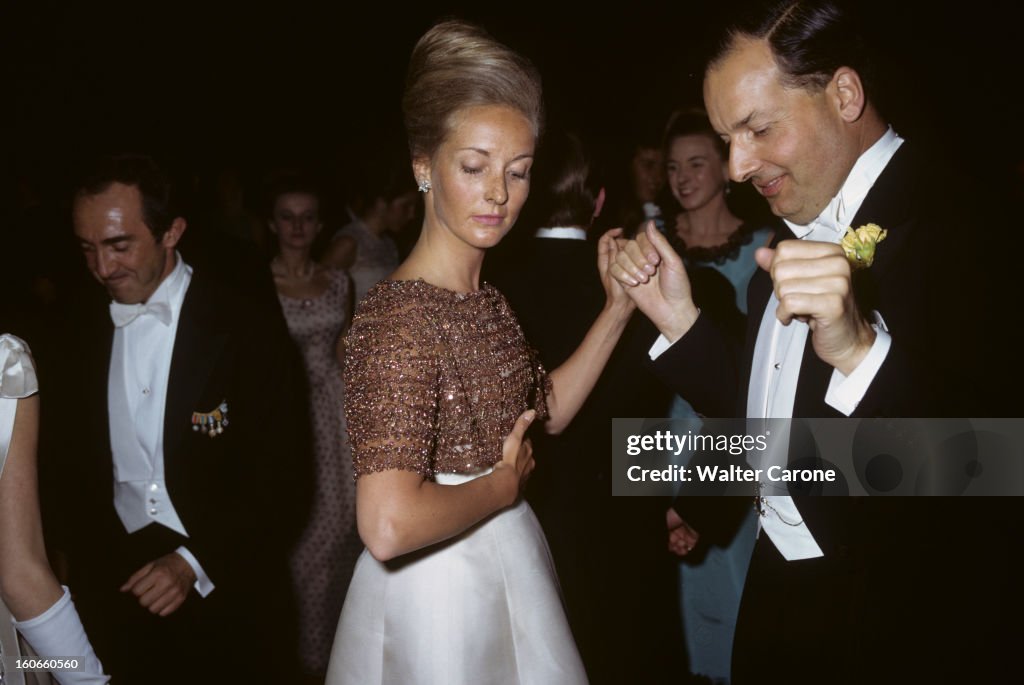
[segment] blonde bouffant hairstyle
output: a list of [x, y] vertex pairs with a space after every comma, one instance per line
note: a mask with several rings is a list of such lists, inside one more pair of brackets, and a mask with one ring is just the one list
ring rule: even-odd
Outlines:
[[493, 38], [482, 27], [460, 20], [448, 20], [435, 25], [420, 38], [413, 51], [406, 79], [403, 100], [403, 110], [410, 151], [413, 159], [433, 156], [448, 134], [453, 115], [468, 107], [495, 105], [509, 107], [523, 114], [532, 125], [536, 134], [540, 136], [543, 120], [541, 80], [538, 72], [530, 62]]

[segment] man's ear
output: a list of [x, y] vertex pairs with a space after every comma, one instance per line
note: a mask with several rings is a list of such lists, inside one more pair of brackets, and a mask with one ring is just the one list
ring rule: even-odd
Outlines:
[[172, 222], [171, 226], [163, 235], [161, 242], [164, 248], [172, 249], [176, 247], [186, 229], [187, 225], [185, 219], [181, 217], [177, 217]]
[[838, 113], [845, 122], [850, 123], [857, 121], [863, 113], [867, 104], [867, 97], [859, 74], [850, 67], [841, 67], [835, 72], [829, 86], [833, 91]]

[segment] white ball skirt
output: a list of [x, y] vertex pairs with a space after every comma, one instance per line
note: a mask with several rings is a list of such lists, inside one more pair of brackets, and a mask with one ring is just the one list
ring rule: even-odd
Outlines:
[[[356, 566], [335, 637], [326, 683], [332, 685], [573, 685], [588, 682], [565, 616], [551, 554], [536, 517], [526, 502], [522, 502], [489, 518], [453, 539], [383, 564], [364, 551]], [[437, 483], [451, 485], [471, 480], [474, 476], [438, 473]]]

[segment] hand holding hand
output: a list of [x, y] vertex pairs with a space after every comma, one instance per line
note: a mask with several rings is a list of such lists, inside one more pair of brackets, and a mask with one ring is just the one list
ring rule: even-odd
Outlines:
[[628, 296], [622, 284], [611, 275], [611, 268], [615, 264], [620, 248], [620, 239], [623, 245], [626, 241], [621, 239], [622, 228], [615, 228], [606, 232], [601, 238], [598, 245], [598, 268], [602, 284], [606, 294], [606, 307], [618, 310], [625, 316], [633, 312], [636, 306], [632, 299]]
[[699, 312], [693, 300], [689, 279], [681, 259], [657, 229], [653, 222], [648, 222], [644, 231], [634, 240], [621, 245], [610, 271], [611, 275], [625, 287], [626, 292], [666, 338], [674, 342], [685, 334], [695, 322]]
[[134, 573], [120, 589], [121, 592], [131, 592], [137, 597], [141, 606], [154, 614], [165, 617], [177, 610], [184, 602], [196, 578], [195, 572], [184, 558], [176, 553], [170, 553], [150, 562]]
[[875, 332], [859, 313], [853, 293], [850, 266], [840, 245], [814, 241], [787, 240], [779, 243], [775, 249], [759, 248], [755, 254], [758, 265], [770, 273], [774, 286], [774, 292], [780, 303], [775, 315], [786, 326], [795, 318], [807, 322], [810, 327], [813, 347], [819, 358], [845, 375], [852, 373], [867, 354], [875, 340]]
[[536, 416], [536, 411], [531, 409], [524, 412], [517, 420], [511, 431], [505, 439], [503, 445], [503, 459], [495, 465], [492, 475], [500, 479], [501, 487], [508, 493], [507, 498], [509, 506], [519, 499], [529, 476], [535, 466], [532, 454], [532, 445], [529, 439], [524, 438], [526, 431]]
[[668, 547], [669, 551], [681, 557], [687, 555], [696, 545], [699, 540], [699, 534], [683, 520], [671, 506], [666, 513], [666, 522], [669, 534], [668, 539]]

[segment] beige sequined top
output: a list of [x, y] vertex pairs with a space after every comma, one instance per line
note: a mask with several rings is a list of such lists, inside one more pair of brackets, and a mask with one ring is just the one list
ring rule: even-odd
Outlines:
[[469, 473], [492, 466], [502, 459], [502, 444], [518, 416], [530, 406], [538, 410], [539, 419], [548, 415], [544, 395], [551, 387], [547, 375], [527, 345], [517, 321], [505, 298], [489, 284], [472, 293], [457, 293], [420, 281], [384, 281], [372, 288], [360, 304], [346, 340], [345, 377], [347, 396], [345, 408], [356, 476], [392, 469], [412, 470], [430, 479], [436, 473]]

